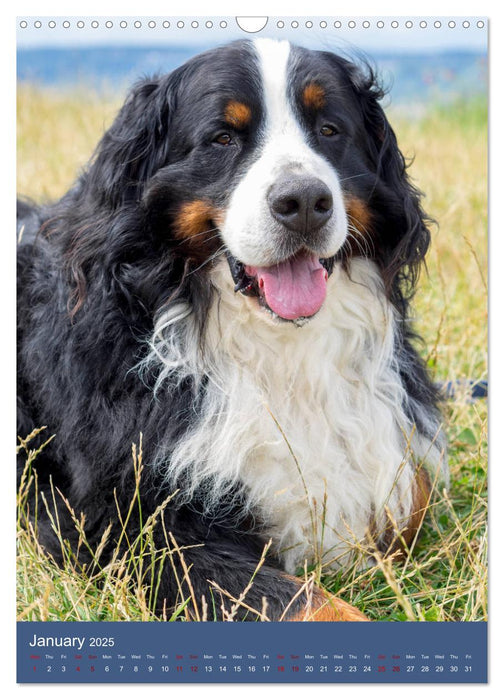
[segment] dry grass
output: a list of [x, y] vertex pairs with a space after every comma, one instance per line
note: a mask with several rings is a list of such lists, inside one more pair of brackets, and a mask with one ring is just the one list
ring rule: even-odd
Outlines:
[[58, 198], [64, 194], [91, 156], [98, 140], [109, 125], [120, 105], [120, 100], [106, 101], [98, 94], [81, 89], [73, 93], [21, 85], [18, 91], [17, 114], [17, 192], [31, 197], [36, 201], [44, 201]]
[[[416, 158], [409, 172], [426, 195], [425, 208], [440, 226], [433, 229], [433, 242], [428, 259], [428, 272], [422, 278], [415, 308], [417, 329], [426, 341], [423, 352], [437, 380], [478, 379], [487, 377], [487, 208], [486, 111], [483, 103], [431, 110], [427, 117], [411, 123], [399, 117], [394, 123], [403, 152]], [[415, 551], [400, 562], [389, 556], [378, 557], [375, 568], [365, 571], [348, 571], [328, 576], [320, 566], [307, 573], [366, 612], [372, 619], [407, 620], [484, 620], [487, 616], [487, 515], [486, 511], [487, 409], [485, 401], [470, 402], [464, 388], [445, 408], [452, 480], [450, 492], [435, 489]], [[82, 572], [63, 542], [65, 565], [57, 568], [37, 544], [36, 531], [26, 525], [26, 488], [34, 486], [33, 455], [28, 458], [27, 479], [19, 495], [18, 562], [18, 619], [67, 620], [113, 620], [152, 619], [148, 603], [154, 593], [143, 586], [146, 567], [157, 565], [147, 531], [140, 536], [127, 560], [116, 559], [103, 569]], [[105, 102], [100, 96], [88, 93], [64, 94], [22, 86], [19, 91], [18, 114], [18, 192], [40, 200], [62, 196], [88, 158], [119, 104], [119, 100]], [[176, 542], [167, 547], [167, 556], [180, 556]], [[210, 617], [220, 615], [210, 600]], [[176, 615], [185, 617], [184, 601]]]

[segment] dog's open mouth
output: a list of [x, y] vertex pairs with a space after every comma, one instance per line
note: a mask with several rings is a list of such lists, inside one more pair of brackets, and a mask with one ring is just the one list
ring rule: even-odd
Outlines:
[[282, 319], [290, 321], [296, 321], [313, 316], [319, 311], [326, 297], [327, 280], [334, 266], [334, 258], [321, 259], [315, 254], [306, 250], [301, 250], [289, 258], [270, 267], [257, 267], [245, 265], [228, 253], [227, 257], [236, 290], [247, 296], [257, 297], [260, 304]]

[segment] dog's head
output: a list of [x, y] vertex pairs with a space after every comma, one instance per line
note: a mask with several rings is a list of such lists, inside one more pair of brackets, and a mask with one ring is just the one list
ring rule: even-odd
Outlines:
[[239, 42], [201, 54], [167, 76], [137, 85], [99, 146], [88, 183], [102, 204], [120, 210], [133, 206], [141, 208], [156, 246], [165, 247], [206, 275], [218, 257], [228, 258], [230, 283], [238, 293], [256, 298], [258, 311], [265, 308], [281, 319], [296, 320], [313, 316], [325, 302], [327, 280], [337, 260], [345, 264], [352, 255], [374, 258], [382, 272], [386, 289], [396, 306], [404, 305], [430, 240], [417, 194], [405, 175], [405, 163], [379, 101], [382, 95], [369, 68], [363, 69], [330, 53], [309, 50], [270, 40]]

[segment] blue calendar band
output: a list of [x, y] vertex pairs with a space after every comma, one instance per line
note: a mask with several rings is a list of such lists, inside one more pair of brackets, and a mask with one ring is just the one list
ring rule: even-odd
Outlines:
[[116, 683], [153, 682], [254, 683], [375, 682], [422, 683], [487, 683], [487, 622], [443, 623], [374, 622], [370, 623], [250, 623], [18, 622], [17, 627], [17, 679], [19, 683]]

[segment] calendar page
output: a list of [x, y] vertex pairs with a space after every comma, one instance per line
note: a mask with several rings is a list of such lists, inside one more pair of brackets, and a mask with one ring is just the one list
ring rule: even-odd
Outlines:
[[17, 18], [18, 464], [17, 525], [17, 682], [22, 683], [487, 683], [487, 17], [405, 17], [29, 16]]

